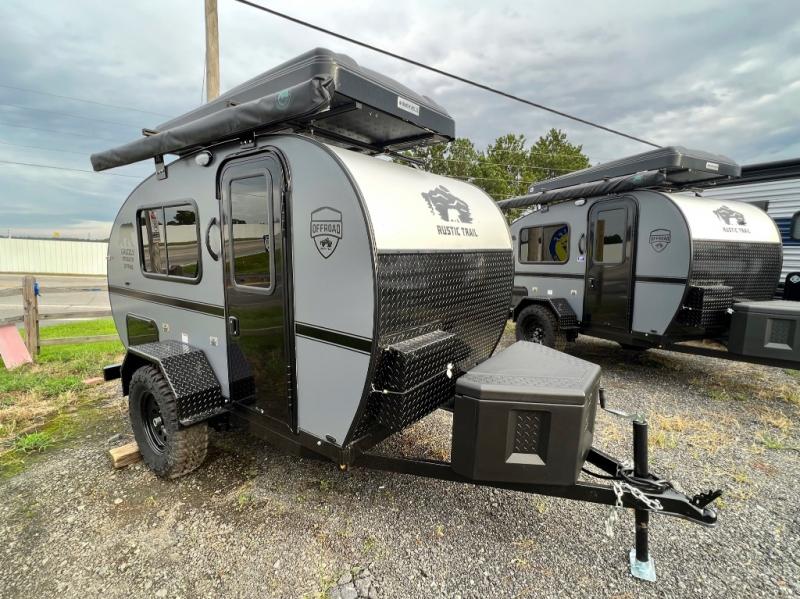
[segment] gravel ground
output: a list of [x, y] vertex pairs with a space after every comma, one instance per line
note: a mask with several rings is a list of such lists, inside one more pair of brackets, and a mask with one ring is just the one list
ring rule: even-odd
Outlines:
[[[661, 352], [631, 354], [608, 342], [582, 338], [570, 351], [604, 366], [604, 384], [615, 407], [650, 414], [652, 468], [693, 492], [717, 485], [725, 489], [718, 527], [708, 529], [676, 519], [653, 517], [651, 543], [659, 579], [655, 584], [632, 580], [627, 565], [634, 521], [630, 511], [616, 524], [614, 538], [604, 536], [608, 507], [358, 469], [342, 474], [331, 464], [291, 457], [239, 433], [214, 435], [208, 461], [198, 472], [171, 483], [158, 480], [140, 464], [113, 472], [104, 453], [128, 433], [124, 401], [109, 383], [110, 409], [68, 447], [44, 455], [21, 474], [0, 483], [0, 597], [28, 597], [366, 597], [772, 597], [800, 595], [800, 520], [797, 405], [782, 399], [800, 380], [780, 370]], [[439, 411], [382, 445], [386, 453], [443, 458], [448, 455], [450, 415]], [[621, 457], [629, 454], [628, 425], [603, 413], [598, 418], [596, 445]]]

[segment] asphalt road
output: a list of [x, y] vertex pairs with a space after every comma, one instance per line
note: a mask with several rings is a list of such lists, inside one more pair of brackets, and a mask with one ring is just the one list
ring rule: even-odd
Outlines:
[[[79, 318], [81, 312], [103, 310], [110, 310], [105, 277], [64, 276], [36, 275], [40, 287], [39, 308], [40, 314], [65, 313], [73, 313]], [[6, 297], [0, 297], [0, 320], [22, 314], [22, 299], [21, 295]], [[0, 274], [0, 290], [20, 287], [23, 275], [19, 274]], [[72, 292], [48, 293], [48, 287], [74, 287], [78, 290]], [[42, 327], [59, 321], [41, 321]]]

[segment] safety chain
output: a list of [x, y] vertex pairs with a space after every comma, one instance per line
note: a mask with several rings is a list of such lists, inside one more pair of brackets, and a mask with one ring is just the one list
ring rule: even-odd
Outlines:
[[659, 500], [651, 498], [635, 487], [626, 482], [612, 481], [612, 485], [616, 498], [615, 504], [611, 508], [610, 512], [605, 523], [605, 533], [608, 538], [613, 538], [614, 534], [614, 526], [618, 521], [623, 508], [623, 504], [622, 499], [625, 492], [629, 492], [636, 500], [643, 504], [652, 511], [659, 511], [663, 510], [663, 506]]

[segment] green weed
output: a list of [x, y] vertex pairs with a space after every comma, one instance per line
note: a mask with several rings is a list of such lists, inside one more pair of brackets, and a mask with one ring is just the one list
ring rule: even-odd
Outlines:
[[24, 435], [16, 440], [14, 446], [15, 449], [24, 453], [40, 452], [50, 447], [54, 444], [54, 440], [51, 434], [45, 431], [39, 431]]

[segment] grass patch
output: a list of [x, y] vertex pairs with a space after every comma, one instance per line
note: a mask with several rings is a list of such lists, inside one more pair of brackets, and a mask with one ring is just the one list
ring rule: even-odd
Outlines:
[[55, 443], [51, 434], [45, 431], [39, 431], [23, 435], [16, 439], [14, 446], [15, 449], [24, 453], [40, 452], [48, 448]]
[[[120, 361], [124, 348], [119, 340], [96, 343], [81, 343], [78, 338], [75, 345], [46, 346], [42, 348], [36, 364], [25, 365], [8, 372], [0, 360], [0, 467], [4, 472], [16, 470], [25, 456], [42, 451], [69, 437], [74, 424], [67, 415], [83, 409], [98, 399], [99, 395], [83, 383], [84, 379], [102, 375], [102, 366]], [[41, 327], [42, 339], [51, 338], [79, 337], [103, 334], [113, 334], [115, 330], [111, 318]]]
[[75, 321], [51, 325], [40, 328], [40, 339], [46, 339], [64, 338], [103, 335], [116, 335], [117, 333], [113, 319], [109, 318], [101, 319], [81, 321]]

